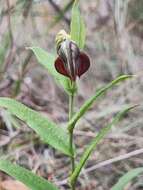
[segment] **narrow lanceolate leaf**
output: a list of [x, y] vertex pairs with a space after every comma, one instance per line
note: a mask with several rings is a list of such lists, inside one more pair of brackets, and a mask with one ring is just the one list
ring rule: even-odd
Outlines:
[[117, 114], [110, 124], [108, 124], [105, 128], [101, 129], [101, 130], [97, 135], [91, 142], [90, 144], [84, 152], [83, 156], [82, 156], [80, 161], [78, 165], [76, 167], [73, 173], [70, 178], [70, 183], [74, 185], [75, 184], [78, 177], [80, 173], [86, 162], [91, 154], [95, 149], [97, 145], [104, 137], [110, 130], [114, 124], [115, 125], [122, 117], [122, 116], [130, 110], [134, 108], [136, 106], [130, 106], [132, 107], [128, 107], [123, 110]]
[[56, 82], [62, 86], [66, 91], [67, 92], [69, 93], [70, 91], [70, 82], [69, 78], [66, 77], [58, 73], [55, 68], [54, 63], [56, 59], [56, 56], [47, 52], [41, 48], [37, 47], [29, 47], [26, 49], [31, 49], [35, 55], [39, 63], [47, 69], [49, 73], [50, 74], [55, 78]]
[[85, 30], [85, 25], [83, 19], [80, 14], [79, 7], [79, 0], [75, 0], [74, 4], [73, 5], [72, 11], [71, 24], [71, 31], [70, 36], [71, 34], [71, 39], [76, 42], [78, 46], [82, 49], [84, 48], [85, 40], [86, 33]]
[[141, 174], [142, 172], [143, 174], [143, 167], [139, 167], [141, 168], [132, 169], [132, 170], [128, 172], [120, 178], [118, 182], [110, 189], [112, 190], [124, 190], [126, 185], [134, 178]]
[[108, 84], [104, 87], [97, 91], [95, 95], [90, 98], [90, 99], [86, 101], [80, 109], [73, 117], [70, 121], [68, 125], [69, 130], [72, 130], [75, 126], [76, 123], [86, 112], [93, 104], [97, 99], [98, 98], [105, 94], [106, 92], [114, 86], [121, 82], [121, 81], [125, 81], [124, 80], [134, 77], [131, 75], [124, 75], [120, 76], [114, 80], [110, 83]]
[[42, 139], [45, 142], [49, 144], [55, 148], [70, 156], [71, 156], [70, 150], [69, 147], [69, 139], [67, 134], [65, 130], [64, 129], [59, 127], [54, 123], [45, 117], [44, 117], [37, 112], [31, 109], [17, 101], [9, 98], [5, 98], [1, 97], [0, 100], [0, 107], [4, 107], [4, 108], [8, 109], [8, 111], [20, 119], [27, 123], [27, 125], [33, 129]]
[[43, 178], [42, 178], [38, 176], [26, 169], [15, 164], [13, 164], [10, 162], [6, 160], [0, 160], [0, 170], [6, 173], [11, 176], [20, 181], [32, 190], [58, 190], [58, 188], [54, 185]]

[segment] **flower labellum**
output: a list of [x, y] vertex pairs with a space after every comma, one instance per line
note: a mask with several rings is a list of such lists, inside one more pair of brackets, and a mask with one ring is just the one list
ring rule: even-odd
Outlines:
[[90, 62], [89, 58], [84, 52], [80, 51], [80, 50], [76, 43], [70, 39], [70, 36], [63, 30], [59, 32], [56, 38], [57, 48], [57, 54], [59, 55], [55, 62], [55, 67], [57, 71], [58, 72], [63, 75], [68, 77], [72, 80], [70, 81], [75, 81], [77, 76], [79, 77], [87, 71], [90, 66]]

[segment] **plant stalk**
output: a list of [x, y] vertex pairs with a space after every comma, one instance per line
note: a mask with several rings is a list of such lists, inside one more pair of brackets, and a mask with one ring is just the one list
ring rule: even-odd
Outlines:
[[[70, 130], [69, 133], [69, 140], [70, 150], [73, 156], [71, 158], [71, 173], [73, 173], [75, 168], [75, 160], [74, 156], [73, 143], [73, 130]], [[69, 122], [72, 118], [74, 113], [74, 92], [70, 94], [69, 97]], [[75, 184], [73, 187], [71, 184], [71, 190], [75, 190]], [[75, 83], [70, 84], [73, 86], [74, 84]]]
[[[72, 95], [69, 95], [69, 119], [70, 121], [73, 115], [74, 100], [74, 94], [70, 94]], [[70, 149], [73, 154], [73, 130], [69, 132], [70, 140]], [[71, 157], [72, 171], [73, 172], [75, 167], [74, 158], [75, 157]]]

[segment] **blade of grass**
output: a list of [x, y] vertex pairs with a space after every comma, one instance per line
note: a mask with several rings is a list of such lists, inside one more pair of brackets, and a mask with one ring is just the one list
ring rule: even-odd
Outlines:
[[86, 112], [92, 105], [97, 99], [98, 98], [105, 94], [107, 91], [107, 90], [111, 89], [111, 88], [119, 83], [120, 83], [120, 82], [133, 77], [132, 75], [123, 75], [121, 76], [120, 76], [114, 80], [110, 83], [108, 84], [104, 87], [97, 91], [95, 95], [90, 98], [90, 99], [86, 101], [80, 109], [73, 117], [69, 122], [68, 124], [68, 128], [69, 130], [73, 130], [73, 127], [74, 129], [76, 123]]
[[9, 33], [5, 33], [3, 37], [2, 38], [1, 42], [0, 43], [0, 68], [1, 72], [3, 69], [3, 65], [5, 62], [5, 57], [7, 53], [8, 49], [10, 45], [10, 40]]
[[132, 169], [132, 170], [128, 172], [120, 178], [116, 184], [110, 189], [112, 190], [124, 190], [125, 186], [134, 178], [138, 176], [139, 174], [143, 173], [143, 167], [139, 167], [141, 168]]
[[131, 107], [127, 107], [118, 113], [114, 118], [111, 123], [106, 126], [105, 128], [101, 129], [101, 130], [97, 135], [91, 142], [84, 152], [84, 153], [75, 169], [70, 178], [70, 184], [72, 184], [74, 186], [81, 171], [89, 157], [93, 151], [99, 143], [110, 130], [114, 124], [115, 125], [123, 116], [123, 115], [127, 113], [127, 112], [137, 106], [129, 106]]

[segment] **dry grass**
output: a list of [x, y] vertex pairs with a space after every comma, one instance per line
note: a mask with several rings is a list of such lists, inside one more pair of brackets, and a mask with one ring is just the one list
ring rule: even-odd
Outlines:
[[[139, 104], [140, 106], [126, 116], [122, 122], [104, 139], [90, 158], [79, 180], [79, 189], [86, 190], [109, 190], [119, 177], [129, 170], [142, 165], [143, 129], [143, 112], [143, 64], [142, 51], [143, 51], [141, 30], [142, 26], [142, 20], [138, 17], [131, 16], [135, 2], [136, 6], [139, 0], [118, 0], [114, 1], [102, 0], [99, 1], [89, 0], [81, 2], [81, 9], [86, 22], [87, 36], [86, 50], [91, 57], [92, 64], [88, 74], [79, 81], [79, 93], [76, 104], [77, 108], [98, 88], [110, 81], [120, 74], [130, 73], [136, 75], [133, 79], [113, 89], [103, 98], [98, 101], [79, 123], [75, 132], [75, 139], [77, 143], [78, 151], [78, 161], [85, 147], [101, 128], [105, 126], [115, 113], [125, 104]], [[29, 9], [22, 5], [22, 3], [15, 5], [15, 1], [2, 0], [0, 3], [0, 11], [3, 15], [0, 19], [0, 57], [1, 71], [0, 96], [10, 96], [14, 97], [33, 108], [50, 117], [55, 121], [65, 125], [67, 118], [67, 111], [68, 101], [66, 96], [62, 90], [54, 84], [52, 79], [43, 68], [40, 67], [35, 59], [25, 48], [26, 46], [37, 45], [51, 52], [54, 51], [54, 38], [56, 33], [62, 28], [69, 30], [69, 26], [65, 20], [62, 20], [52, 27], [51, 25], [57, 13], [48, 1], [43, 1], [27, 5]], [[38, 137], [22, 123], [18, 121], [6, 112], [1, 110], [0, 141], [0, 152], [6, 154], [20, 164], [32, 170], [38, 174], [53, 181], [63, 189], [68, 189], [67, 182], [70, 161], [60, 153], [55, 151], [50, 147], [41, 143]], [[138, 179], [129, 184], [126, 190], [138, 190], [143, 189], [142, 175]], [[1, 181], [8, 178], [4, 175], [0, 174]], [[65, 15], [69, 20], [69, 10]], [[20, 86], [16, 85], [20, 79]], [[61, 1], [66, 4], [69, 1]], [[7, 13], [7, 9], [12, 10]], [[57, 6], [61, 6], [60, 2]], [[6, 2], [10, 2], [9, 6]], [[10, 38], [6, 36], [10, 34]], [[1, 52], [4, 52], [2, 57]]]

